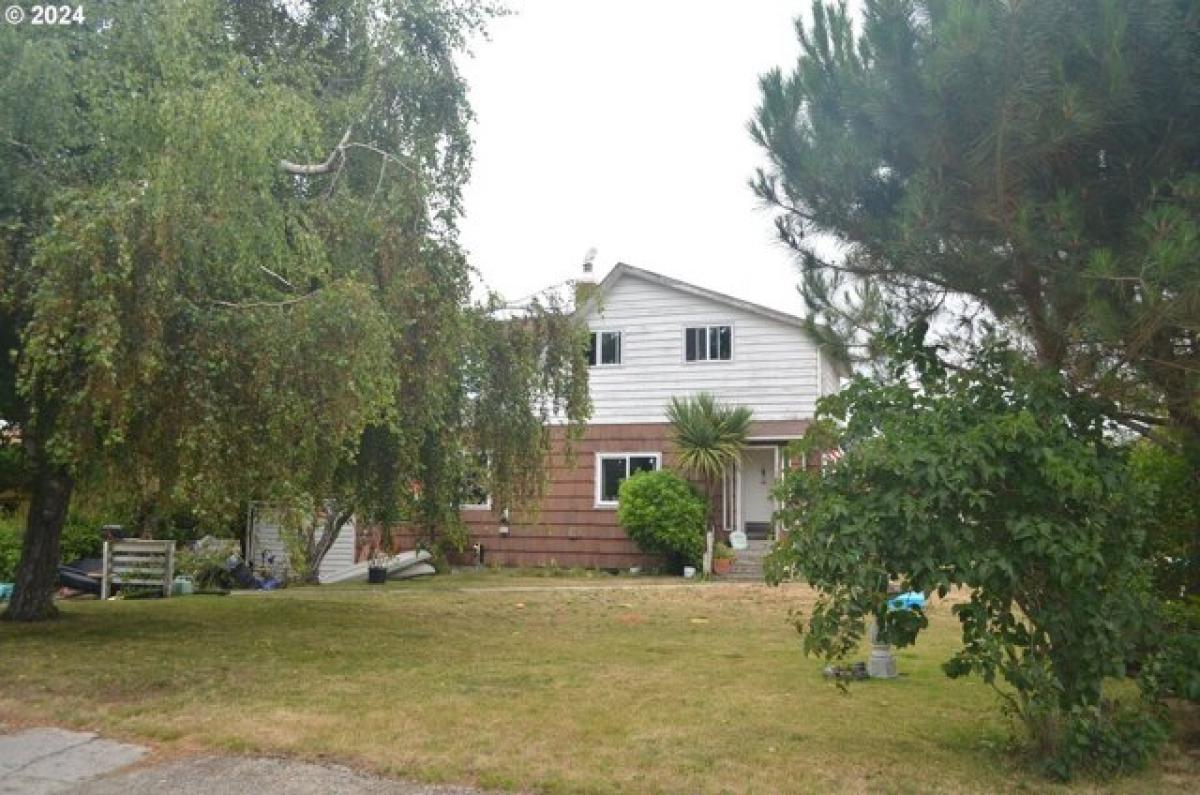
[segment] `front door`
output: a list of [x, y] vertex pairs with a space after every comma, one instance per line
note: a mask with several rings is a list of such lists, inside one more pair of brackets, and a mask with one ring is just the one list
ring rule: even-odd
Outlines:
[[769, 539], [774, 537], [772, 519], [774, 511], [774, 500], [771, 493], [775, 485], [776, 451], [775, 447], [749, 447], [743, 452], [740, 475], [741, 487], [740, 492], [741, 518], [742, 528], [749, 539]]

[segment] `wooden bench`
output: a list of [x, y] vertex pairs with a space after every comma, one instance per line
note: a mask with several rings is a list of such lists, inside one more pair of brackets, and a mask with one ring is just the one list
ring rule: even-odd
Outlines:
[[103, 551], [103, 563], [101, 587], [101, 599], [108, 599], [114, 583], [124, 586], [145, 586], [162, 589], [162, 595], [167, 598], [171, 595], [174, 572], [175, 541], [151, 540], [105, 541]]

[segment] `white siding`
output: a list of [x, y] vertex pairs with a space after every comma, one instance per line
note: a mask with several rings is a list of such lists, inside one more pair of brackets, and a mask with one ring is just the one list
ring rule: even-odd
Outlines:
[[[248, 565], [256, 569], [261, 566], [271, 566], [280, 571], [291, 571], [290, 561], [286, 546], [280, 537], [278, 524], [274, 518], [256, 511], [248, 545]], [[273, 556], [274, 562], [268, 562]]]
[[[760, 314], [642, 279], [632, 274], [620, 278], [587, 320], [593, 330], [618, 330], [622, 332], [622, 364], [591, 368], [590, 377], [594, 424], [666, 422], [665, 408], [670, 398], [709, 391], [724, 403], [751, 407], [757, 420], [791, 420], [812, 418], [816, 398], [824, 385], [816, 346], [802, 329]], [[727, 324], [733, 327], [732, 361], [690, 362], [684, 361], [684, 329], [689, 326]]]
[[[263, 551], [267, 553], [266, 558], [274, 557], [274, 570], [281, 572], [295, 573], [291, 567], [286, 545], [280, 537], [278, 523], [268, 512], [256, 513], [252, 530], [249, 565], [255, 568], [264, 564]], [[356, 534], [354, 520], [350, 519], [343, 527], [333, 545], [321, 563], [319, 575], [324, 576], [341, 571], [354, 565]]]
[[840, 389], [841, 381], [836, 365], [831, 357], [823, 353], [821, 357], [821, 396], [837, 393]]
[[353, 566], [355, 562], [356, 542], [356, 528], [355, 521], [352, 517], [342, 528], [337, 538], [320, 565], [319, 576], [324, 577]]

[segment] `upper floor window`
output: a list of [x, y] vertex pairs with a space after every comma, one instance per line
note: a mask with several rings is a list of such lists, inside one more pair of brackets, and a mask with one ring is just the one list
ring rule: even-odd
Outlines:
[[622, 352], [621, 348], [622, 336], [621, 331], [600, 331], [592, 333], [589, 351], [589, 364], [593, 366], [600, 365], [621, 365]]
[[685, 360], [689, 362], [700, 361], [729, 361], [732, 357], [732, 327], [728, 325], [712, 325], [685, 328]]

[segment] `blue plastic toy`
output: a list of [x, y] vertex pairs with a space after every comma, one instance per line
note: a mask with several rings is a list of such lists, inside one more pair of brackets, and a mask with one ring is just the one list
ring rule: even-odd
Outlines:
[[890, 610], [909, 609], [915, 608], [923, 610], [925, 607], [926, 599], [923, 593], [919, 592], [906, 592], [893, 598], [888, 601], [888, 605]]

